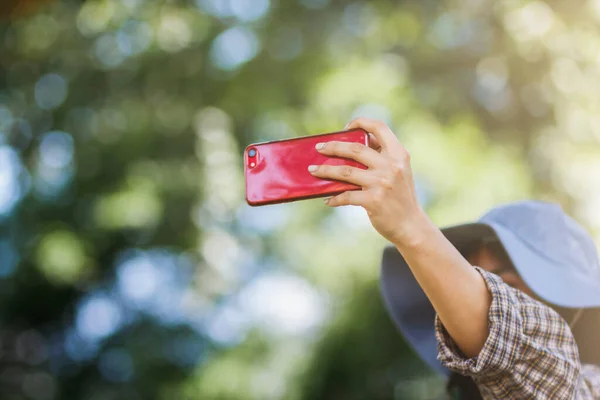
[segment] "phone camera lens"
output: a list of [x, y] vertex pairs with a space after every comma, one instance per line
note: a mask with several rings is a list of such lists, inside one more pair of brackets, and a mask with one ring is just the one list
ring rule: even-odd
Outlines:
[[248, 153], [249, 157], [255, 157], [256, 155], [256, 150], [254, 149], [250, 149]]

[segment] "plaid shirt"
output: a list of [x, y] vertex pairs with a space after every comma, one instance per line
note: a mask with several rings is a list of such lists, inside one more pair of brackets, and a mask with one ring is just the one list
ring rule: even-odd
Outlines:
[[489, 313], [489, 335], [478, 357], [468, 359], [463, 356], [437, 316], [435, 323], [438, 346], [438, 359], [450, 370], [472, 377], [478, 386], [483, 399], [551, 399], [600, 400], [600, 367], [592, 365], [581, 365], [577, 346], [567, 323], [551, 308], [504, 283], [499, 277], [476, 267], [483, 277], [492, 296], [492, 302]]

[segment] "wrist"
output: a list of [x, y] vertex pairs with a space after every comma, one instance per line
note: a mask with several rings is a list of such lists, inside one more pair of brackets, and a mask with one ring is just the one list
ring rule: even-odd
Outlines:
[[420, 207], [417, 212], [413, 214], [413, 218], [409, 221], [404, 221], [402, 228], [397, 233], [393, 238], [392, 243], [399, 251], [417, 249], [423, 246], [423, 244], [435, 237], [435, 232], [439, 230], [435, 225]]

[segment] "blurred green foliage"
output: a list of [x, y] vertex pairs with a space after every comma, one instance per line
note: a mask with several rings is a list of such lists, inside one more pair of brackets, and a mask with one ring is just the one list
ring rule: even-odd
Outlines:
[[600, 1], [451, 0], [424, 1], [233, 0], [159, 1], [138, 0], [54, 1], [0, 22], [0, 397], [4, 399], [237, 399], [385, 399], [440, 398], [444, 385], [414, 357], [385, 314], [377, 291], [378, 262], [384, 243], [370, 227], [363, 211], [355, 209], [328, 210], [319, 200], [253, 209], [245, 205], [241, 149], [252, 142], [339, 130], [351, 117], [363, 115], [386, 120], [411, 153], [420, 199], [436, 223], [449, 224], [474, 218], [496, 203], [531, 196], [559, 201], [598, 235], [600, 231], [600, 126], [597, 122], [600, 108]]

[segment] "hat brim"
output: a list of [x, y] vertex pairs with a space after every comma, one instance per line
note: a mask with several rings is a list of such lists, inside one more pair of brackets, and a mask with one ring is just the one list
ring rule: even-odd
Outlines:
[[600, 282], [595, 282], [579, 274], [576, 270], [562, 267], [551, 260], [534, 251], [509, 230], [498, 224], [489, 224], [504, 247], [517, 271], [530, 289], [543, 300], [558, 306], [570, 308], [585, 308], [600, 307]]
[[[593, 283], [585, 280], [572, 272], [556, 266], [550, 261], [536, 253], [509, 231], [500, 225], [477, 222], [444, 228], [442, 232], [451, 243], [462, 253], [469, 246], [483, 237], [495, 235], [503, 245], [515, 267], [529, 287], [539, 296], [550, 303], [560, 306], [574, 308], [600, 307], [600, 288]], [[441, 365], [437, 358], [437, 344], [434, 328], [435, 311], [413, 275], [405, 260], [395, 247], [388, 247], [384, 250], [381, 267], [381, 287], [385, 305], [396, 326], [419, 356], [434, 370], [446, 376], [450, 374], [449, 370]], [[545, 272], [540, 274], [540, 268]]]
[[393, 247], [387, 247], [384, 251], [382, 262], [381, 279], [380, 283], [385, 306], [394, 323], [405, 339], [423, 361], [431, 368], [441, 374], [447, 376], [451, 373], [447, 368], [443, 367], [437, 359], [437, 343], [434, 328], [435, 311], [425, 294], [417, 282], [401, 254]]

